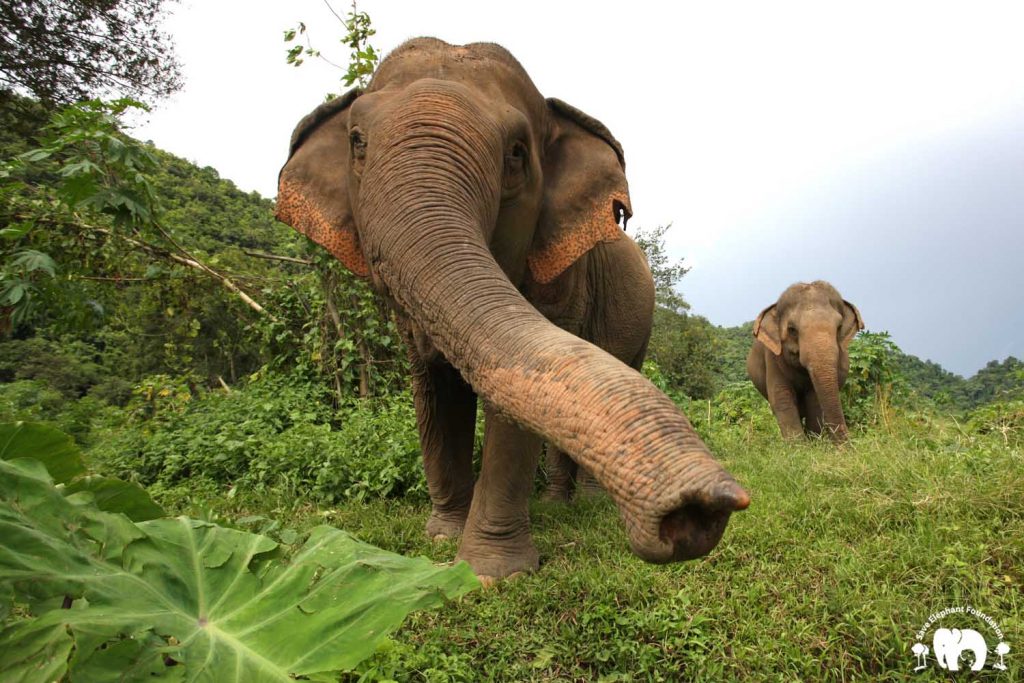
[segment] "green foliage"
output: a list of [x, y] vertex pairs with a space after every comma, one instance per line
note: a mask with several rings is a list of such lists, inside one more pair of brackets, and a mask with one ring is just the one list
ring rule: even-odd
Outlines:
[[102, 511], [124, 514], [134, 521], [143, 521], [164, 516], [164, 512], [145, 491], [135, 484], [105, 477], [87, 474], [79, 449], [69, 436], [50, 426], [39, 423], [16, 422], [12, 423], [0, 423], [0, 460], [13, 461], [27, 458], [36, 462], [44, 468], [49, 479], [58, 485], [57, 490], [70, 500], [92, 502]]
[[96, 430], [104, 425], [119, 422], [120, 412], [97, 399], [90, 396], [77, 400], [69, 400], [42, 382], [35, 380], [21, 380], [9, 383], [0, 383], [0, 422], [28, 421], [45, 423], [71, 435], [78, 444], [88, 446], [94, 443]]
[[768, 403], [748, 379], [747, 381], [728, 384], [708, 402], [693, 402], [684, 408], [693, 422], [695, 427], [710, 443], [714, 443], [717, 434], [723, 431], [735, 431], [736, 429], [750, 437], [755, 433], [765, 435], [778, 435], [778, 430], [774, 416]]
[[643, 229], [638, 230], [633, 239], [645, 254], [655, 283], [656, 305], [676, 313], [681, 313], [689, 309], [689, 305], [678, 292], [677, 288], [681, 279], [690, 270], [683, 265], [682, 259], [673, 262], [667, 253], [665, 243], [665, 235], [672, 226], [668, 225], [658, 226], [648, 231]]
[[193, 486], [201, 479], [212, 483], [216, 489], [246, 492], [284, 491], [306, 499], [326, 502], [373, 497], [404, 496], [422, 501], [426, 496], [414, 410], [409, 394], [348, 403], [337, 411], [331, 409], [327, 389], [300, 376], [283, 376], [270, 373], [229, 393], [215, 391], [193, 396], [184, 387], [165, 384], [167, 378], [157, 378], [137, 391], [138, 397], [129, 407], [134, 421], [115, 430], [110, 439], [91, 449], [89, 455], [105, 472], [170, 489]]
[[168, 0], [49, 0], [45, 2], [4, 2], [0, 17], [0, 27], [4, 48], [0, 54], [0, 81], [4, 87], [30, 93], [44, 102], [70, 103], [111, 91], [138, 96], [166, 96], [182, 86], [180, 71], [169, 36], [160, 29]]
[[95, 240], [97, 235], [110, 235], [107, 225], [119, 234], [136, 236], [146, 229], [152, 234], [157, 208], [156, 197], [146, 174], [156, 165], [155, 157], [147, 147], [121, 134], [119, 119], [128, 109], [147, 109], [143, 104], [126, 98], [107, 103], [96, 100], [84, 101], [54, 113], [39, 146], [16, 157], [0, 171], [0, 195], [8, 201], [0, 216], [6, 223], [3, 251], [11, 254], [0, 270], [0, 303], [10, 308], [11, 324], [16, 327], [25, 324], [37, 311], [39, 297], [48, 296], [52, 308], [61, 309], [57, 301], [80, 300], [76, 309], [91, 308], [100, 314], [103, 308], [78, 294], [68, 283], [68, 276], [82, 271], [82, 262], [73, 255], [57, 264], [50, 254], [53, 247], [81, 249], [83, 240]]
[[670, 388], [693, 398], [707, 398], [713, 395], [719, 383], [716, 368], [718, 353], [718, 345], [711, 325], [705, 318], [659, 306], [655, 309], [652, 333], [648, 346], [648, 356], [658, 364]]
[[[341, 77], [345, 87], [357, 86], [362, 88], [366, 87], [380, 60], [380, 55], [368, 40], [375, 34], [370, 17], [366, 12], [360, 12], [354, 0], [347, 15], [343, 18], [327, 3], [328, 7], [347, 32], [339, 41], [350, 50], [347, 66], [343, 67], [330, 61], [317, 49], [311, 44], [305, 23], [299, 21], [298, 26], [284, 30], [284, 42], [294, 44], [289, 46], [286, 53], [286, 63], [299, 68], [304, 62], [304, 57], [318, 58], [347, 72]], [[297, 42], [301, 36], [305, 38], [305, 44]]]
[[102, 378], [103, 370], [97, 361], [101, 353], [92, 345], [72, 337], [64, 337], [54, 340], [35, 338], [0, 342], [0, 381], [25, 380], [40, 380], [67, 398], [77, 398], [86, 394]]
[[849, 346], [850, 369], [842, 393], [842, 402], [845, 416], [850, 423], [861, 423], [869, 419], [876, 409], [884, 408], [902, 388], [903, 379], [898, 370], [897, 357], [900, 351], [887, 332], [874, 333], [861, 331]]
[[368, 41], [377, 32], [372, 28], [370, 18], [367, 13], [358, 11], [355, 0], [353, 0], [350, 11], [343, 22], [348, 33], [340, 40], [351, 49], [348, 66], [348, 70], [342, 80], [347, 87], [355, 84], [361, 87], [366, 87], [380, 60], [380, 56]]
[[747, 358], [754, 341], [753, 330], [753, 321], [733, 327], [714, 326], [713, 331], [716, 342], [717, 361], [716, 372], [719, 378], [720, 386], [735, 382], [749, 381], [747, 373]]
[[19, 422], [0, 424], [0, 460], [11, 460], [24, 457], [34, 458], [44, 466], [52, 479], [59, 484], [68, 482], [85, 471], [78, 449], [70, 437], [58, 431], [41, 424]]
[[[915, 633], [931, 614], [951, 605], [971, 605], [993, 617], [1013, 643], [1024, 624], [1020, 595], [1024, 584], [1024, 505], [1018, 493], [1024, 486], [1024, 463], [1020, 449], [1005, 446], [1001, 437], [968, 435], [946, 417], [897, 411], [889, 424], [854, 430], [850, 443], [839, 450], [826, 440], [783, 443], [763, 397], [747, 394], [747, 407], [767, 420], [767, 429], [750, 429], [748, 417], [727, 426], [713, 405], [712, 451], [752, 494], [751, 508], [732, 516], [721, 542], [708, 558], [677, 565], [648, 565], [630, 553], [618, 511], [608, 499], [589, 499], [567, 506], [537, 500], [531, 503], [532, 535], [542, 558], [542, 570], [468, 597], [450, 610], [414, 615], [389, 645], [358, 667], [367, 680], [429, 681], [492, 680], [905, 681], [911, 676], [942, 679], [942, 675], [913, 674]], [[422, 532], [430, 504], [384, 499], [334, 506], [330, 518], [366, 540], [398, 552], [428, 555], [440, 563], [455, 555], [456, 543], [432, 543]], [[266, 502], [218, 499], [223, 510], [259, 514]], [[290, 511], [292, 526], [316, 522], [327, 510], [309, 508]], [[692, 401], [686, 412], [704, 430], [707, 401]], [[1005, 662], [1015, 668], [990, 679], [1019, 680], [1024, 670], [1011, 651]]]
[[479, 585], [469, 566], [438, 567], [423, 559], [405, 559], [360, 542], [340, 530], [323, 526], [314, 528], [301, 546], [283, 547], [269, 538], [182, 517], [133, 523], [124, 515], [105, 513], [79, 497], [63, 497], [37, 460], [0, 461], [0, 524], [6, 541], [0, 551], [0, 593], [24, 602], [0, 631], [0, 666], [7, 676], [26, 681], [51, 681], [68, 674], [83, 680], [142, 680], [167, 673], [168, 665], [181, 665], [184, 678], [197, 681], [290, 681], [297, 675], [316, 675], [354, 667], [377, 647], [410, 611], [438, 605]]
[[156, 198], [146, 174], [154, 168], [156, 159], [151, 150], [120, 132], [120, 117], [130, 109], [149, 111], [144, 104], [128, 98], [109, 102], [86, 100], [54, 113], [40, 147], [17, 157], [11, 171], [31, 175], [51, 174], [56, 198], [72, 212], [93, 212], [111, 217], [115, 226], [138, 229], [151, 223], [155, 216]]
[[672, 261], [666, 252], [665, 236], [671, 225], [657, 227], [649, 231], [639, 230], [633, 238], [646, 256], [655, 284], [655, 310], [651, 337], [648, 346], [648, 357], [656, 363], [665, 380], [665, 389], [698, 398], [710, 397], [714, 393], [716, 381], [715, 368], [717, 351], [711, 325], [705, 318], [688, 314], [689, 305], [678, 291], [679, 282], [688, 270], [681, 261]]
[[964, 382], [963, 386], [958, 393], [960, 405], [975, 406], [990, 402], [1024, 397], [1024, 362], [1010, 355], [1002, 361], [991, 361], [973, 376]]
[[975, 409], [967, 415], [966, 427], [970, 431], [977, 434], [987, 434], [998, 435], [1006, 445], [1024, 446], [1024, 400], [1017, 400], [993, 402]]

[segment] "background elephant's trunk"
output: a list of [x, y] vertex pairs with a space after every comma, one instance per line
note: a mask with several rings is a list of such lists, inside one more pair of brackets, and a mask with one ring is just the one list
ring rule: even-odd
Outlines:
[[824, 423], [820, 428], [831, 436], [838, 443], [845, 442], [849, 437], [840, 398], [839, 375], [839, 350], [835, 332], [829, 328], [801, 337], [801, 361], [808, 370], [815, 392], [823, 413]]
[[360, 235], [371, 268], [395, 300], [483, 398], [524, 426], [544, 436], [591, 470], [614, 498], [622, 512], [634, 550], [646, 560], [664, 562], [702, 556], [718, 543], [731, 511], [747, 507], [749, 496], [716, 461], [678, 409], [643, 377], [602, 350], [550, 324], [520, 294], [497, 265], [485, 242], [498, 210], [505, 138], [503, 128], [458, 87], [427, 84], [415, 87], [410, 98], [377, 127], [373, 153], [367, 157], [360, 198]]

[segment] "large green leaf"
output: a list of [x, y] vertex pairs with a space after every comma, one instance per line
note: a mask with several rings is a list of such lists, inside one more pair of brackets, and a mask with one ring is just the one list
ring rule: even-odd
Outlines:
[[156, 504], [145, 490], [135, 483], [97, 475], [79, 476], [85, 472], [80, 452], [71, 438], [55, 428], [40, 423], [19, 422], [15, 423], [0, 423], [0, 459], [33, 458], [43, 463], [52, 478], [63, 485], [62, 492], [65, 496], [76, 496], [74, 500], [89, 499], [101, 511], [122, 513], [134, 521], [144, 521], [166, 516], [164, 510]]
[[35, 458], [44, 464], [52, 477], [58, 483], [67, 482], [85, 471], [79, 451], [71, 437], [52, 427], [43, 424], [28, 422], [0, 423], [0, 459], [7, 460], [26, 457]]
[[88, 475], [71, 481], [63, 487], [62, 492], [67, 496], [82, 494], [88, 494], [91, 500], [101, 511], [122, 513], [137, 522], [150, 520], [166, 516], [165, 511], [155, 503], [146, 491], [136, 483], [97, 475]]
[[408, 559], [376, 548], [331, 527], [315, 527], [302, 547], [288, 557], [273, 539], [186, 518], [161, 519], [135, 524], [127, 519], [63, 497], [37, 462], [26, 459], [0, 463], [0, 587], [13, 583], [17, 598], [31, 605], [36, 618], [19, 622], [0, 635], [0, 672], [17, 665], [24, 681], [53, 680], [64, 672], [53, 667], [67, 651], [67, 633], [74, 639], [75, 661], [89, 666], [89, 680], [104, 680], [131, 665], [131, 676], [117, 680], [149, 680], [158, 649], [183, 666], [185, 681], [292, 681], [292, 676], [352, 668], [373, 651], [410, 611], [438, 605], [479, 585], [468, 566], [436, 567], [424, 558]]

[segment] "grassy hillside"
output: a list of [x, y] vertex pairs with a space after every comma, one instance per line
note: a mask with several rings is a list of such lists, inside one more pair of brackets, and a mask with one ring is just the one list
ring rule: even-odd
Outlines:
[[[439, 612], [415, 616], [388, 647], [361, 668], [373, 680], [816, 680], [907, 680], [916, 661], [910, 649], [927, 616], [948, 606], [971, 605], [996, 619], [1012, 646], [1024, 637], [1024, 501], [1024, 452], [1001, 438], [965, 432], [943, 417], [889, 415], [876, 424], [855, 431], [851, 445], [839, 451], [827, 442], [782, 444], [765, 404], [744, 400], [710, 405], [695, 403], [689, 413], [715, 453], [753, 494], [751, 509], [733, 516], [723, 542], [708, 558], [680, 565], [649, 566], [630, 554], [614, 505], [602, 497], [564, 506], [536, 501], [532, 506], [535, 540], [541, 552], [542, 571], [471, 596]], [[383, 548], [445, 562], [454, 558], [456, 544], [428, 542], [421, 530], [429, 509], [421, 497], [330, 504], [297, 503], [290, 492], [275, 496], [273, 487], [257, 497], [241, 489], [235, 499], [169, 490], [163, 500], [188, 511], [236, 518], [255, 515], [283, 518], [285, 526], [302, 529], [327, 520]], [[1020, 657], [1011, 658], [1011, 670], [991, 680], [1015, 680], [1024, 674]]]

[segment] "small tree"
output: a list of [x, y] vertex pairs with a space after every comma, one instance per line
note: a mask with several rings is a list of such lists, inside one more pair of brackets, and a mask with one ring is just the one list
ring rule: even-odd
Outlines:
[[679, 282], [688, 271], [681, 259], [675, 261], [666, 253], [665, 234], [671, 228], [670, 224], [647, 231], [641, 230], [633, 237], [647, 258], [655, 284], [655, 307], [653, 328], [647, 355], [656, 362], [670, 388], [694, 398], [708, 398], [715, 392], [717, 342], [710, 324], [705, 318], [688, 314], [689, 305], [677, 289]]

